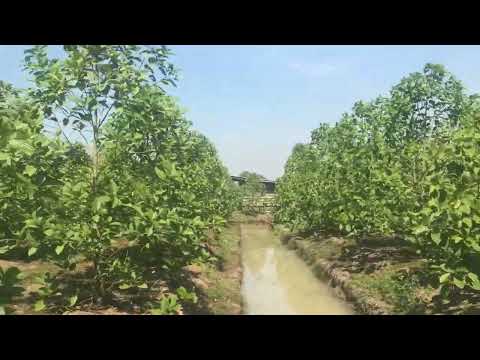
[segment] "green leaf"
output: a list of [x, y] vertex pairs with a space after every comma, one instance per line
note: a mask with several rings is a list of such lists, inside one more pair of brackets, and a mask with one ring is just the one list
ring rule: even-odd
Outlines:
[[154, 308], [156, 309], [152, 309], [151, 312], [152, 315], [164, 315], [164, 314], [163, 310], [159, 308]]
[[452, 235], [452, 240], [453, 240], [455, 244], [457, 244], [464, 239], [462, 238], [464, 237], [462, 237], [458, 235], [454, 235], [453, 237]]
[[37, 171], [38, 170], [34, 167], [30, 165], [27, 165], [24, 171], [24, 175], [25, 174], [30, 177], [34, 175]]
[[450, 273], [446, 273], [442, 275], [441, 275], [439, 279], [439, 280], [441, 284], [446, 282], [449, 278], [451, 274]]
[[471, 279], [472, 283], [471, 284], [472, 288], [476, 290], [480, 290], [480, 280], [478, 276], [476, 274], [472, 273], [468, 273], [467, 276]]
[[455, 278], [454, 277], [453, 282], [458, 288], [463, 289], [465, 286], [465, 282], [464, 280], [460, 280], [460, 279]]
[[155, 167], [155, 172], [157, 176], [161, 179], [165, 179], [166, 178], [166, 174], [161, 170], [157, 167]]
[[7, 153], [0, 152], [0, 161], [9, 161], [11, 158], [9, 154]]
[[467, 275], [472, 281], [477, 282], [479, 281], [479, 279], [478, 275], [477, 275], [474, 273], [469, 272]]
[[440, 245], [441, 239], [441, 234], [439, 233], [431, 233], [431, 237], [432, 241], [438, 245], [439, 243]]
[[430, 229], [426, 226], [424, 225], [420, 225], [416, 227], [415, 227], [413, 231], [413, 232], [415, 235], [419, 235], [420, 234], [428, 231]]
[[124, 290], [131, 288], [131, 285], [127, 284], [123, 283], [125, 284], [120, 284], [118, 287], [119, 289]]
[[460, 212], [468, 215], [469, 213], [470, 215], [471, 210], [470, 206], [467, 204], [462, 204], [459, 208], [459, 210]]
[[135, 210], [139, 215], [143, 217], [144, 215], [143, 211], [142, 210], [139, 206], [135, 205], [128, 204], [124, 204], [124, 206], [129, 207]]
[[471, 246], [475, 251], [480, 252], [480, 244], [478, 243], [474, 240], [472, 243], [470, 243]]
[[189, 229], [185, 229], [182, 233], [184, 233], [182, 234], [186, 236], [190, 236], [194, 235], [194, 233], [192, 229], [188, 228]]
[[7, 245], [5, 246], [0, 246], [0, 255], [6, 254], [7, 253], [11, 250], [15, 248], [15, 246], [11, 245]]
[[25, 155], [29, 156], [33, 155], [33, 154], [35, 151], [34, 147], [27, 143], [26, 141], [13, 139], [13, 140], [10, 141], [10, 146], [16, 151], [21, 151], [25, 153]]
[[65, 245], [65, 244], [61, 245], [60, 245], [55, 248], [55, 252], [58, 256], [59, 255], [63, 252]]
[[70, 306], [74, 306], [76, 303], [78, 299], [78, 296], [76, 295], [74, 295], [70, 297], [69, 300], [69, 304]]
[[39, 300], [34, 304], [34, 311], [39, 312], [45, 309], [46, 307], [46, 306], [43, 299]]
[[32, 256], [36, 253], [38, 249], [35, 247], [31, 247], [28, 251], [28, 256]]
[[6, 315], [6, 311], [4, 306], [0, 305], [0, 315]]
[[56, 232], [52, 229], [48, 229], [44, 231], [44, 234], [48, 236], [49, 237], [54, 236], [52, 235]]
[[111, 197], [104, 195], [103, 195], [96, 198], [95, 199], [93, 203], [94, 203], [94, 209], [95, 211], [99, 211], [102, 206], [111, 199], [109, 198]]
[[149, 286], [145, 283], [142, 284], [137, 286], [138, 288], [143, 289], [147, 289], [148, 287]]

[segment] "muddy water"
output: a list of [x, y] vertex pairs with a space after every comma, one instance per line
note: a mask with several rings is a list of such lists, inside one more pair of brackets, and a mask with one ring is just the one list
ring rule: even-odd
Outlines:
[[243, 277], [242, 293], [244, 301], [244, 314], [287, 314], [308, 315], [323, 314], [340, 315], [354, 314], [349, 306], [335, 296], [327, 285], [318, 280], [307, 265], [293, 251], [286, 248], [267, 226], [254, 224], [242, 224], [242, 245]]

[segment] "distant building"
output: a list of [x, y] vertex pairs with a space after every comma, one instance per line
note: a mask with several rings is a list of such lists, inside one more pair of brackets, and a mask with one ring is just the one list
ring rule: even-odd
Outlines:
[[[276, 182], [274, 181], [266, 180], [262, 180], [261, 183], [263, 183], [265, 187], [265, 192], [268, 193], [273, 193], [275, 192], [275, 188]], [[231, 176], [231, 179], [240, 186], [246, 183], [246, 179], [245, 177], [237, 176]]]
[[235, 176], [231, 176], [232, 182], [233, 180], [236, 184], [241, 185], [242, 185], [246, 182], [246, 178], [245, 177]]
[[266, 180], [262, 180], [264, 181], [260, 181], [264, 184], [266, 193], [273, 193], [275, 192], [275, 188], [276, 182], [274, 181]]

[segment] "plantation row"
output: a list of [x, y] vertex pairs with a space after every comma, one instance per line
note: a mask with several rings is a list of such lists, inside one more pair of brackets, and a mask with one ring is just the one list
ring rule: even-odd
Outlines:
[[[164, 278], [174, 277], [182, 267], [195, 261], [207, 261], [210, 257], [205, 244], [206, 234], [219, 231], [238, 202], [226, 169], [221, 163], [212, 144], [203, 136], [193, 131], [176, 103], [162, 88], [176, 81], [176, 69], [167, 61], [170, 53], [166, 47], [157, 48], [142, 46], [65, 46], [65, 59], [50, 59], [45, 46], [36, 46], [26, 52], [25, 68], [34, 80], [34, 86], [26, 91], [20, 91], [0, 82], [0, 256], [51, 262], [67, 271], [73, 271], [79, 263], [90, 263], [91, 289], [84, 295], [85, 285], [61, 287], [54, 277], [44, 277], [35, 306], [37, 310], [62, 311], [88, 295], [108, 303], [116, 292], [148, 291], [150, 274], [160, 272]], [[19, 275], [16, 269], [3, 269], [0, 275], [0, 311], [5, 312], [16, 291]], [[53, 125], [59, 130], [55, 136], [46, 133]], [[175, 301], [166, 299], [162, 311]], [[179, 296], [189, 297], [183, 290]]]
[[277, 220], [289, 224], [292, 228], [315, 232], [321, 230], [359, 237], [366, 236], [399, 237], [414, 244], [428, 260], [443, 289], [462, 288], [480, 290], [480, 115], [476, 96], [467, 96], [461, 83], [439, 65], [427, 64], [422, 72], [409, 75], [391, 90], [389, 95], [367, 103], [359, 102], [355, 104], [351, 113], [345, 114], [335, 126], [322, 125], [311, 133], [311, 142], [295, 147], [286, 165], [284, 174], [277, 186]]

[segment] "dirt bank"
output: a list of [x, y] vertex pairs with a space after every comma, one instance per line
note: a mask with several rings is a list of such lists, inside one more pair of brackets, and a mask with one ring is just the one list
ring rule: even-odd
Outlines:
[[377, 315], [412, 313], [427, 313], [425, 303], [432, 300], [421, 301], [421, 296], [426, 298], [434, 296], [433, 289], [421, 286], [413, 281], [417, 273], [422, 270], [424, 264], [409, 247], [376, 242], [360, 244], [352, 240], [322, 235], [308, 236], [290, 233], [281, 227], [276, 227], [276, 231], [281, 235], [282, 242], [288, 247], [295, 250], [312, 268], [317, 277], [329, 283], [334, 288], [337, 295], [351, 303], [358, 313]]
[[241, 291], [242, 271], [240, 247], [241, 236], [240, 231], [240, 223], [236, 222], [232, 222], [226, 228], [215, 240], [210, 243], [209, 247], [212, 253], [219, 260], [213, 264], [195, 264], [186, 268], [190, 275], [190, 280], [194, 285], [199, 299], [198, 303], [190, 308], [186, 309], [185, 314], [200, 315], [204, 314], [213, 315], [238, 315], [242, 313], [242, 302]]
[[480, 294], [465, 289], [453, 292], [447, 297], [441, 296], [436, 279], [428, 269], [426, 261], [420, 257], [412, 247], [398, 239], [390, 238], [372, 238], [355, 240], [321, 234], [309, 235], [288, 232], [283, 226], [275, 225], [275, 231], [287, 247], [296, 251], [312, 269], [317, 277], [329, 283], [334, 288], [337, 295], [351, 303], [358, 313], [375, 315], [398, 314], [480, 314]]

